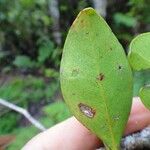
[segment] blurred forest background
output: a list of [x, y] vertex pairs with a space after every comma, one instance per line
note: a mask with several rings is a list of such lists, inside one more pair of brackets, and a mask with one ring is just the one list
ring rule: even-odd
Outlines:
[[[47, 128], [71, 116], [64, 102], [60, 91], [59, 78], [59, 66], [64, 42], [69, 28], [79, 11], [86, 7], [93, 7], [104, 17], [123, 46], [127, 54], [127, 52], [129, 43], [136, 35], [143, 32], [150, 31], [150, 0], [0, 0], [0, 98], [19, 106], [29, 111], [32, 116], [38, 120]], [[0, 148], [7, 145], [12, 138], [15, 137], [12, 143], [5, 148], [8, 150], [14, 150], [19, 149], [32, 137], [40, 131], [32, 125], [30, 123], [24, 116], [4, 106], [0, 105]], [[136, 95], [140, 85], [144, 82], [145, 77], [139, 79], [140, 74], [136, 73], [136, 83], [134, 89], [134, 95]], [[3, 139], [4, 135], [8, 135]]]

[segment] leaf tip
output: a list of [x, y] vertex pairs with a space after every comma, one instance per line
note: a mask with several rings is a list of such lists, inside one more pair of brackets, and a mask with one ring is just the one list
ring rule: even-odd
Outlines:
[[91, 7], [90, 7], [83, 9], [79, 14], [79, 15], [85, 13], [88, 15], [91, 15], [96, 13], [96, 11]]

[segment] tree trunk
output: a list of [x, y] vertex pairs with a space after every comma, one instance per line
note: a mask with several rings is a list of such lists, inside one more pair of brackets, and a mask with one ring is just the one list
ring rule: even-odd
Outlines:
[[59, 5], [58, 0], [48, 0], [49, 15], [51, 16], [53, 23], [52, 29], [53, 33], [52, 32], [54, 40], [55, 41], [57, 45], [61, 45], [61, 36], [60, 27], [59, 18], [60, 20]]
[[106, 10], [107, 6], [107, 0], [93, 0], [93, 5], [94, 7], [98, 13], [99, 14], [103, 16], [105, 18], [107, 14]]

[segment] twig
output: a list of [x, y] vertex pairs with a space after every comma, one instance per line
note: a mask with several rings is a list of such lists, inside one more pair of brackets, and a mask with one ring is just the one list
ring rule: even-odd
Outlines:
[[[148, 127], [144, 129], [137, 133], [135, 133], [131, 135], [127, 136], [121, 140], [121, 150], [143, 150], [145, 148], [150, 149], [150, 126], [148, 126]], [[105, 148], [99, 148], [101, 149], [96, 149], [99, 150], [105, 150]]]
[[16, 105], [9, 102], [5, 100], [0, 98], [0, 105], [2, 105], [11, 109], [23, 115], [37, 128], [42, 131], [46, 130], [46, 129], [43, 125], [30, 115], [30, 113], [25, 109]]
[[143, 149], [145, 148], [150, 149], [150, 126], [144, 129], [140, 132], [130, 135], [122, 139], [121, 146], [122, 150], [132, 150], [139, 149], [137, 150]]

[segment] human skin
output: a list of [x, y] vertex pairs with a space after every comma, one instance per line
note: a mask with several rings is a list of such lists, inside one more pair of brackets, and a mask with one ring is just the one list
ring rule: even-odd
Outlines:
[[[98, 137], [92, 133], [79, 122], [75, 117], [72, 117], [62, 122], [43, 132], [39, 134], [29, 141], [22, 149], [23, 150], [94, 150], [99, 147], [102, 146], [102, 143]], [[150, 111], [144, 107], [144, 106], [138, 97], [134, 97], [136, 98], [133, 98], [133, 102], [131, 111], [129, 119], [124, 134], [127, 135], [134, 132], [138, 131], [150, 125]]]

